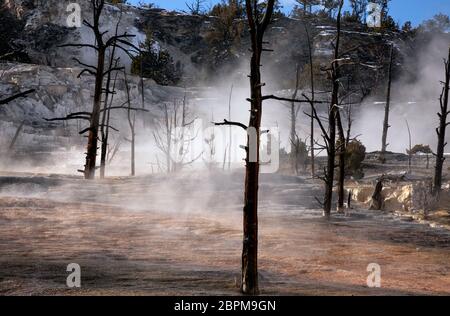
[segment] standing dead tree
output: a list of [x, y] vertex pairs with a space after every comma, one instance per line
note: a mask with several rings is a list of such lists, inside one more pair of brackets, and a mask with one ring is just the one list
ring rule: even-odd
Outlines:
[[136, 125], [136, 112], [132, 110], [131, 104], [130, 89], [127, 76], [126, 71], [124, 71], [124, 76], [126, 93], [127, 101], [126, 99], [127, 107], [127, 117], [130, 129], [130, 139], [125, 139], [130, 143], [131, 147], [131, 155], [130, 159], [131, 163], [131, 176], [135, 177], [136, 173], [135, 152], [136, 133], [135, 129]]
[[188, 154], [192, 153], [190, 150], [190, 145], [197, 137], [198, 132], [193, 130], [194, 124], [196, 118], [190, 119], [191, 115], [190, 115], [187, 103], [186, 94], [181, 103], [176, 100], [175, 99], [171, 107], [167, 102], [160, 106], [162, 114], [161, 120], [156, 122], [157, 127], [153, 133], [156, 146], [165, 157], [166, 171], [168, 173], [172, 173], [178, 171], [184, 166], [192, 164], [200, 158], [203, 154], [203, 152], [195, 157], [189, 157], [193, 159], [188, 159]]
[[88, 132], [88, 141], [85, 167], [83, 172], [86, 179], [94, 179], [96, 170], [96, 162], [98, 146], [100, 122], [100, 116], [102, 112], [102, 96], [105, 91], [103, 83], [106, 76], [110, 73], [116, 71], [121, 71], [124, 67], [111, 67], [105, 71], [105, 61], [108, 48], [115, 47], [123, 51], [131, 58], [133, 58], [131, 51], [139, 52], [139, 48], [132, 44], [129, 39], [136, 36], [126, 33], [104, 38], [108, 31], [101, 31], [100, 20], [105, 4], [105, 0], [91, 0], [91, 4], [93, 15], [93, 20], [92, 24], [84, 19], [83, 24], [93, 31], [95, 39], [95, 44], [65, 44], [60, 47], [87, 48], [95, 50], [97, 54], [97, 62], [96, 66], [86, 64], [76, 60], [81, 66], [85, 67], [80, 74], [87, 73], [95, 76], [95, 84], [93, 106], [92, 113], [76, 113], [67, 116], [66, 119], [84, 119], [90, 121], [90, 126], [82, 132]]
[[[230, 126], [229, 129], [229, 137], [228, 156], [228, 170], [231, 170], [232, 156], [232, 149], [231, 151], [233, 139], [232, 138], [232, 126]], [[234, 85], [231, 85], [229, 96], [228, 113], [228, 117], [229, 121], [231, 121], [232, 101], [232, 100]], [[226, 158], [226, 153], [225, 156]]]
[[[337, 18], [337, 30], [336, 39], [334, 45], [334, 59], [331, 64], [329, 71], [332, 83], [331, 103], [328, 112], [328, 132], [324, 134], [324, 130], [322, 126], [323, 135], [327, 152], [327, 166], [323, 179], [325, 183], [325, 193], [323, 205], [324, 217], [330, 217], [332, 205], [334, 178], [334, 172], [336, 167], [335, 160], [337, 151], [339, 151], [339, 168], [340, 166], [338, 195], [339, 199], [338, 204], [338, 210], [344, 203], [344, 199], [345, 163], [344, 159], [345, 153], [345, 136], [339, 108], [340, 103], [339, 99], [340, 77], [340, 55], [339, 55], [341, 31], [341, 15], [344, 2], [340, 0]], [[337, 127], [339, 132], [339, 142], [336, 147], [336, 131]], [[317, 113], [313, 116], [319, 121]]]
[[440, 121], [440, 125], [436, 130], [438, 137], [438, 143], [436, 155], [436, 160], [435, 173], [433, 183], [433, 193], [438, 197], [440, 193], [442, 188], [442, 177], [443, 167], [445, 160], [445, 148], [447, 144], [445, 140], [446, 138], [446, 129], [450, 122], [447, 122], [447, 118], [450, 113], [448, 106], [449, 101], [450, 79], [450, 47], [449, 49], [448, 59], [444, 61], [445, 75], [445, 80], [441, 95], [440, 96], [440, 112], [438, 114]]
[[[308, 28], [305, 23], [305, 31], [307, 39], [309, 56], [310, 72], [310, 79], [311, 97], [311, 101], [313, 105], [315, 100], [314, 66], [313, 61], [312, 44], [311, 39]], [[314, 118], [313, 113], [311, 108], [310, 127], [310, 144], [311, 166], [311, 174], [312, 178], [315, 178], [315, 152], [314, 123]]]
[[[104, 105], [103, 107], [104, 111], [101, 119], [102, 123], [100, 127], [101, 141], [101, 148], [100, 171], [100, 178], [103, 179], [105, 178], [106, 166], [107, 154], [109, 139], [110, 132], [109, 125], [111, 117], [111, 112], [108, 108], [112, 106], [115, 93], [116, 93], [115, 88], [117, 80], [118, 72], [115, 73], [114, 79], [112, 78], [113, 72], [108, 72], [106, 76], [106, 81], [104, 91]], [[117, 45], [115, 43], [109, 50], [109, 54], [108, 69], [119, 68], [119, 64], [120, 58], [116, 58]], [[123, 12], [120, 6], [120, 14], [118, 20], [116, 24], [114, 36], [118, 36], [119, 27], [122, 19]], [[113, 82], [113, 87], [111, 90], [111, 82]]]
[[260, 143], [262, 112], [262, 105], [264, 100], [273, 98], [273, 96], [264, 97], [262, 93], [261, 68], [261, 61], [262, 53], [268, 49], [263, 48], [264, 43], [264, 35], [271, 21], [274, 9], [275, 0], [269, 0], [265, 2], [265, 13], [258, 2], [253, 0], [245, 0], [247, 18], [249, 26], [251, 41], [251, 49], [252, 55], [250, 65], [250, 82], [251, 96], [248, 100], [251, 104], [249, 125], [226, 120], [222, 123], [216, 123], [216, 125], [227, 125], [240, 127], [247, 131], [247, 137], [246, 156], [245, 160], [246, 164], [245, 186], [243, 216], [244, 242], [243, 241], [242, 264], [241, 291], [245, 294], [255, 295], [259, 293], [258, 274], [258, 262], [257, 258], [258, 248], [258, 202]]
[[382, 145], [380, 157], [380, 162], [385, 163], [386, 161], [386, 151], [389, 144], [387, 142], [388, 131], [390, 127], [389, 122], [390, 107], [391, 97], [391, 93], [392, 77], [394, 58], [394, 48], [391, 44], [390, 57], [388, 76], [388, 81], [387, 96], [385, 108], [383, 127], [382, 140]]
[[[266, 9], [263, 15], [258, 6], [258, 1], [246, 0], [246, 12], [250, 30], [252, 55], [251, 60], [251, 70], [250, 77], [251, 97], [250, 101], [251, 107], [249, 124], [247, 130], [248, 134], [247, 145], [245, 186], [244, 217], [244, 237], [242, 259], [242, 278], [241, 289], [244, 294], [254, 295], [259, 293], [258, 274], [258, 263], [257, 259], [258, 247], [258, 197], [259, 175], [259, 156], [263, 98], [262, 94], [261, 67], [261, 57], [264, 50], [264, 35], [271, 21], [274, 9], [275, 0], [268, 0], [266, 4]], [[254, 132], [253, 136], [249, 135]]]
[[[108, 151], [109, 146], [110, 128], [111, 112], [110, 108], [113, 106], [114, 98], [116, 91], [116, 85], [118, 76], [118, 72], [116, 72], [113, 80], [112, 89], [110, 89], [111, 81], [111, 73], [109, 73], [106, 81], [106, 85], [104, 103], [102, 118], [101, 133], [101, 149], [100, 172], [100, 178], [104, 179], [106, 171], [106, 167]], [[115, 67], [118, 67], [119, 58], [115, 62]], [[114, 50], [111, 54], [112, 59], [114, 56]], [[110, 68], [112, 67], [112, 63], [110, 63]]]
[[372, 198], [370, 206], [370, 210], [382, 210], [383, 208], [384, 202], [384, 198], [382, 193], [383, 189], [384, 176], [381, 176], [377, 181], [374, 192], [372, 196]]
[[299, 171], [298, 168], [299, 151], [300, 141], [297, 132], [297, 120], [299, 112], [301, 107], [296, 104], [295, 100], [298, 94], [300, 86], [300, 67], [297, 63], [296, 72], [296, 82], [294, 92], [292, 96], [293, 100], [290, 105], [290, 125], [291, 123], [290, 131], [290, 135], [291, 153], [290, 157], [291, 161], [291, 167], [294, 172], [297, 176]]
[[[215, 158], [216, 154], [216, 148], [215, 144], [216, 140], [216, 135], [214, 126], [213, 126], [210, 133], [205, 136], [204, 141], [207, 147], [207, 152], [206, 150], [207, 157], [202, 159], [204, 162], [208, 169], [208, 170], [212, 170], [215, 168], [216, 164]], [[213, 123], [214, 121], [214, 113], [212, 113], [211, 118]]]
[[412, 171], [412, 154], [413, 156], [412, 149], [412, 138], [410, 126], [408, 120], [405, 120], [405, 123], [407, 128], [409, 139], [409, 149], [406, 150], [406, 151], [408, 155], [408, 173], [411, 173]]
[[[331, 67], [326, 70], [332, 82], [331, 102], [328, 108], [328, 127], [327, 129], [319, 116], [315, 107], [315, 102], [303, 94], [303, 97], [309, 101], [312, 111], [311, 115], [304, 113], [316, 120], [322, 132], [323, 144], [316, 143], [316, 147], [322, 150], [326, 150], [327, 156], [327, 164], [323, 174], [325, 175], [318, 177], [324, 181], [325, 189], [323, 203], [319, 201], [323, 208], [323, 216], [329, 218], [331, 214], [334, 182], [334, 176], [336, 165], [336, 154], [339, 150], [340, 161], [339, 166], [341, 171], [339, 175], [339, 202], [344, 203], [344, 198], [345, 163], [344, 159], [345, 153], [345, 136], [339, 108], [342, 102], [339, 98], [340, 78], [340, 54], [339, 54], [341, 30], [341, 17], [342, 9], [344, 2], [340, 1], [337, 18], [337, 33], [334, 45], [334, 58], [331, 63]], [[336, 140], [337, 128], [339, 131], [339, 141], [336, 145]]]
[[274, 8], [275, 0], [268, 0], [262, 3], [254, 0], [246, 0], [245, 5], [251, 41], [250, 81], [250, 91], [251, 97], [246, 100], [251, 104], [249, 124], [248, 126], [242, 123], [230, 121], [225, 119], [222, 123], [215, 123], [216, 126], [235, 126], [244, 129], [247, 133], [246, 157], [245, 160], [246, 164], [244, 197], [243, 220], [243, 227], [244, 233], [243, 240], [241, 291], [245, 294], [255, 295], [259, 293], [258, 276], [258, 261], [257, 257], [258, 249], [258, 196], [260, 161], [260, 137], [263, 131], [261, 131], [262, 109], [263, 101], [270, 100], [303, 103], [311, 103], [311, 100], [294, 100], [290, 98], [280, 97], [273, 95], [262, 95], [262, 87], [266, 85], [261, 80], [261, 58], [263, 52], [271, 52], [272, 50], [264, 48], [263, 45], [268, 44], [264, 39], [264, 35], [272, 19]]
[[[334, 149], [338, 152], [339, 160], [338, 194], [338, 207], [337, 205], [338, 212], [342, 212], [343, 210], [345, 198], [345, 163], [346, 141], [346, 136], [344, 130], [340, 111], [339, 90], [341, 84], [340, 79], [340, 54], [339, 52], [340, 48], [341, 26], [341, 18], [342, 8], [344, 4], [344, 0], [341, 0], [339, 4], [337, 19], [337, 30], [336, 41], [334, 45], [335, 49], [334, 58], [331, 69], [331, 77], [333, 82], [332, 87], [333, 87], [332, 94], [332, 112], [335, 112], [336, 123], [338, 131], [339, 139], [338, 146]], [[331, 168], [331, 164], [334, 164], [334, 154], [333, 156], [333, 161], [328, 161], [329, 168], [327, 176], [330, 176]], [[326, 215], [329, 216], [329, 210]], [[330, 197], [330, 204], [332, 199]]]

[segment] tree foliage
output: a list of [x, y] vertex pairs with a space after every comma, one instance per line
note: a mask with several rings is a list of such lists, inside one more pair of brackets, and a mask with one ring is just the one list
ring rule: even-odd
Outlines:
[[150, 33], [148, 32], [146, 41], [141, 46], [141, 54], [133, 59], [131, 72], [137, 75], [141, 75], [146, 78], [150, 78], [160, 85], [175, 85], [181, 80], [182, 74], [181, 64], [175, 64], [173, 59], [169, 52], [161, 48], [158, 42], [154, 40]]
[[436, 15], [431, 19], [425, 21], [419, 26], [419, 30], [422, 31], [434, 33], [440, 33], [449, 32], [450, 30], [450, 20], [449, 16], [445, 14], [440, 13]]
[[364, 177], [363, 166], [363, 161], [365, 160], [366, 152], [366, 148], [361, 142], [357, 140], [353, 140], [347, 145], [345, 154], [346, 170], [346, 174], [352, 176], [357, 179]]

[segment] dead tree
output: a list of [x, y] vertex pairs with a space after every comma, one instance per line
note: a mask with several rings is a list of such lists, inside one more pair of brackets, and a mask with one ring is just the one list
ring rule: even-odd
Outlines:
[[296, 72], [296, 82], [294, 92], [292, 96], [292, 100], [290, 107], [290, 123], [291, 125], [290, 130], [291, 158], [291, 167], [294, 173], [298, 176], [298, 167], [299, 139], [296, 128], [297, 128], [297, 120], [299, 112], [301, 107], [297, 105], [295, 101], [297, 97], [300, 86], [300, 67], [297, 63]]
[[[100, 127], [101, 141], [101, 148], [100, 171], [100, 178], [103, 179], [105, 178], [106, 164], [109, 136], [109, 123], [111, 115], [111, 111], [107, 108], [112, 105], [115, 93], [115, 87], [118, 73], [116, 71], [114, 81], [112, 77], [113, 72], [109, 71], [106, 76], [106, 80], [104, 92], [104, 105], [103, 107], [104, 111], [101, 118], [102, 123]], [[115, 58], [117, 47], [116, 42], [109, 50], [110, 57], [109, 55], [108, 69], [118, 68], [119, 64], [120, 58]], [[116, 24], [114, 36], [118, 36], [118, 32], [122, 17], [123, 12], [121, 7], [119, 18]], [[110, 88], [112, 80], [113, 82], [113, 86], [112, 91]], [[109, 100], [111, 97], [111, 101]]]
[[406, 125], [408, 133], [409, 139], [409, 149], [406, 150], [408, 154], [408, 173], [411, 173], [412, 171], [412, 154], [413, 156], [412, 149], [412, 138], [411, 131], [408, 120], [405, 120]]
[[353, 122], [352, 115], [352, 105], [350, 104], [347, 108], [347, 113], [346, 111], [347, 119], [347, 131], [346, 142], [346, 146], [347, 148], [351, 140], [351, 134]]
[[[326, 188], [324, 204], [324, 215], [328, 218], [331, 214], [334, 177], [336, 151], [339, 150], [339, 170], [338, 203], [338, 209], [342, 208], [344, 204], [344, 196], [345, 192], [344, 188], [345, 174], [345, 137], [339, 107], [340, 70], [339, 59], [340, 55], [339, 54], [341, 30], [341, 14], [344, 1], [341, 0], [339, 6], [337, 18], [337, 33], [336, 37], [334, 57], [331, 68], [332, 90], [332, 98], [329, 113], [329, 144], [326, 178], [325, 184]], [[339, 145], [336, 149], [336, 124], [339, 132]]]
[[[106, 82], [106, 88], [105, 92], [104, 105], [102, 117], [101, 134], [101, 155], [100, 176], [101, 180], [105, 178], [106, 170], [107, 156], [109, 145], [110, 130], [111, 110], [110, 108], [113, 106], [114, 98], [116, 91], [116, 85], [118, 76], [118, 72], [116, 72], [113, 81], [113, 85], [110, 91], [111, 79], [111, 73], [109, 73]], [[115, 67], [119, 66], [118, 65], [118, 58], [115, 63]], [[112, 52], [111, 56], [115, 55]], [[111, 95], [111, 97], [108, 96]]]
[[262, 16], [257, 1], [246, 0], [246, 12], [250, 30], [252, 55], [251, 60], [250, 82], [251, 92], [251, 102], [250, 118], [248, 128], [256, 133], [256, 140], [248, 136], [246, 163], [244, 214], [244, 237], [242, 259], [242, 278], [241, 289], [244, 294], [255, 295], [259, 293], [258, 274], [258, 262], [257, 258], [258, 248], [258, 197], [259, 175], [259, 166], [260, 132], [262, 116], [262, 106], [263, 102], [262, 89], [263, 84], [261, 80], [261, 57], [264, 50], [263, 46], [264, 42], [264, 35], [271, 21], [274, 9], [275, 0], [267, 0], [265, 13]]
[[216, 125], [222, 125], [237, 126], [242, 128], [247, 131], [246, 162], [245, 186], [243, 216], [244, 239], [242, 257], [242, 274], [241, 291], [245, 294], [255, 295], [259, 293], [258, 276], [258, 262], [257, 258], [258, 248], [258, 200], [260, 143], [262, 112], [262, 105], [264, 100], [271, 99], [275, 99], [283, 101], [290, 101], [290, 99], [284, 98], [278, 98], [274, 96], [262, 96], [262, 89], [263, 84], [261, 80], [261, 61], [262, 53], [269, 50], [263, 48], [264, 43], [264, 35], [271, 21], [274, 9], [275, 0], [269, 0], [265, 2], [265, 12], [260, 12], [263, 10], [258, 2], [253, 0], [246, 0], [245, 5], [251, 40], [251, 50], [252, 54], [250, 66], [250, 80], [251, 96], [248, 100], [251, 105], [249, 125], [226, 120], [222, 123], [216, 123]]
[[136, 112], [131, 110], [131, 103], [130, 90], [127, 77], [126, 71], [124, 71], [124, 76], [126, 93], [127, 101], [126, 99], [127, 105], [127, 117], [130, 129], [130, 139], [127, 139], [131, 146], [131, 155], [130, 159], [131, 161], [131, 176], [135, 176], [136, 175], [135, 166], [135, 147], [136, 133], [135, 129], [136, 125]]
[[380, 159], [381, 162], [384, 163], [386, 162], [386, 151], [389, 144], [387, 142], [388, 131], [390, 127], [389, 122], [390, 107], [391, 97], [391, 93], [392, 77], [394, 58], [394, 48], [391, 44], [390, 57], [388, 76], [388, 81], [387, 96], [385, 108], [383, 127], [382, 140], [382, 145]]
[[[315, 101], [315, 94], [314, 73], [313, 60], [312, 49], [312, 45], [310, 35], [307, 27], [305, 23], [305, 30], [307, 39], [309, 55], [310, 71], [310, 79], [311, 95], [311, 99], [313, 105]], [[314, 140], [315, 142], [314, 135], [314, 118], [313, 113], [311, 108], [310, 134], [311, 166], [311, 172], [312, 178], [315, 178], [315, 147]]]
[[[190, 143], [194, 141], [198, 135], [197, 131], [192, 130], [196, 118], [190, 119], [189, 110], [187, 104], [186, 95], [181, 103], [174, 99], [172, 106], [165, 103], [159, 107], [162, 113], [162, 119], [156, 122], [156, 128], [153, 132], [153, 136], [157, 147], [165, 157], [166, 169], [166, 173], [173, 173], [180, 170], [184, 166], [192, 164], [202, 156], [203, 152], [195, 157], [190, 157], [193, 159], [188, 159], [188, 154], [191, 153], [189, 149]], [[188, 136], [185, 129], [191, 129], [189, 134]]]
[[[215, 160], [216, 152], [216, 148], [215, 144], [216, 140], [215, 128], [213, 126], [212, 130], [212, 133], [206, 137], [205, 137], [204, 141], [207, 147], [208, 148], [206, 152], [207, 154], [207, 159], [203, 158], [203, 160], [209, 171], [214, 169], [216, 165]], [[211, 118], [211, 122], [214, 122], [214, 113], [212, 113]]]
[[95, 44], [65, 44], [60, 47], [88, 48], [95, 50], [97, 54], [97, 62], [96, 66], [86, 64], [76, 60], [81, 66], [85, 67], [80, 74], [87, 73], [95, 76], [95, 86], [94, 93], [93, 108], [91, 113], [83, 113], [83, 115], [73, 115], [74, 119], [85, 119], [89, 121], [89, 128], [83, 131], [88, 133], [88, 141], [86, 157], [86, 162], [84, 172], [85, 179], [95, 179], [96, 163], [99, 135], [102, 96], [105, 90], [103, 85], [105, 76], [111, 72], [123, 70], [123, 67], [113, 67], [105, 71], [105, 65], [106, 53], [108, 49], [114, 46], [118, 49], [122, 50], [132, 58], [133, 57], [130, 51], [134, 50], [139, 53], [139, 49], [127, 40], [136, 36], [126, 33], [112, 36], [106, 39], [105, 36], [108, 31], [101, 31], [100, 26], [100, 20], [105, 4], [105, 0], [91, 0], [93, 16], [93, 20], [92, 24], [84, 19], [83, 24], [92, 30], [95, 38]]
[[[246, 100], [251, 104], [249, 124], [248, 126], [242, 123], [230, 121], [225, 119], [222, 123], [215, 123], [216, 126], [235, 126], [244, 129], [247, 133], [246, 158], [245, 186], [243, 216], [244, 239], [242, 257], [242, 274], [241, 291], [245, 294], [253, 295], [259, 293], [257, 256], [258, 250], [258, 197], [260, 158], [260, 137], [263, 131], [261, 131], [262, 107], [263, 101], [270, 100], [303, 103], [312, 103], [306, 98], [303, 100], [294, 100], [289, 98], [272, 95], [262, 95], [262, 87], [266, 85], [261, 81], [261, 58], [263, 52], [271, 52], [272, 50], [262, 47], [268, 42], [264, 42], [264, 35], [272, 19], [274, 8], [275, 0], [267, 0], [263, 4], [253, 0], [245, 0], [245, 6], [251, 40], [251, 51], [252, 53], [250, 65], [250, 89], [251, 97]], [[324, 103], [316, 100], [314, 103]]]
[[435, 196], [439, 196], [442, 186], [442, 179], [443, 167], [445, 160], [445, 148], [447, 144], [445, 140], [446, 138], [446, 129], [450, 122], [447, 122], [447, 118], [450, 113], [448, 106], [449, 101], [450, 79], [450, 47], [449, 52], [448, 59], [444, 62], [445, 66], [445, 80], [441, 95], [440, 96], [440, 112], [438, 114], [440, 121], [440, 125], [436, 130], [438, 137], [438, 144], [436, 154], [436, 160], [435, 173], [433, 183], [433, 191]]
[[372, 199], [369, 210], [381, 210], [383, 209], [384, 199], [382, 194], [384, 178], [383, 175], [377, 182], [374, 192], [372, 196]]
[[[232, 145], [232, 126], [230, 126], [229, 129], [229, 146], [228, 151], [229, 149], [228, 156], [228, 170], [231, 170], [232, 156], [232, 149], [231, 151]], [[231, 85], [229, 97], [228, 112], [228, 120], [231, 121], [232, 102], [233, 91], [234, 87], [235, 86]]]

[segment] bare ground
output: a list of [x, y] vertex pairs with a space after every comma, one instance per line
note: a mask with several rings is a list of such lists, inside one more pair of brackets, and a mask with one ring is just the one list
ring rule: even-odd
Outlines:
[[[74, 177], [9, 174], [0, 178], [0, 295], [239, 295], [238, 284], [240, 269], [242, 175], [186, 175], [169, 180], [159, 177], [113, 179], [88, 183]], [[260, 274], [262, 295], [450, 295], [450, 235], [448, 231], [402, 220], [386, 214], [355, 210], [345, 216], [334, 214], [331, 221], [323, 220], [313, 197], [321, 194], [318, 184], [305, 179], [279, 176], [264, 176], [261, 188], [260, 225]], [[82, 287], [76, 290], [66, 288], [67, 265], [73, 262], [81, 265]], [[366, 269], [369, 263], [378, 263], [382, 270], [382, 288], [371, 289], [366, 286], [367, 273]]]

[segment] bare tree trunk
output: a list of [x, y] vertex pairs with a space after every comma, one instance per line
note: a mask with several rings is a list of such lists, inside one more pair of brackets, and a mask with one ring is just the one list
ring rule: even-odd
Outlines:
[[438, 144], [436, 156], [436, 160], [435, 173], [433, 183], [433, 191], [436, 196], [439, 196], [442, 186], [442, 177], [443, 167], [445, 159], [445, 148], [447, 144], [445, 140], [446, 136], [446, 128], [450, 123], [446, 121], [449, 114], [448, 104], [449, 102], [450, 78], [450, 48], [448, 58], [445, 62], [445, 81], [443, 89], [440, 98], [440, 107], [441, 111], [438, 113], [440, 120], [440, 126], [436, 130], [438, 137]]
[[387, 100], [386, 100], [384, 120], [383, 126], [382, 143], [381, 154], [380, 159], [382, 163], [386, 163], [386, 153], [388, 144], [387, 141], [388, 131], [390, 127], [389, 122], [390, 107], [391, 95], [392, 75], [392, 71], [394, 59], [394, 48], [391, 44], [390, 59], [388, 79]]
[[344, 132], [340, 111], [338, 109], [337, 116], [337, 122], [339, 138], [339, 145], [337, 149], [339, 154], [339, 166], [338, 189], [338, 204], [337, 208], [339, 214], [344, 212], [345, 194], [345, 164], [346, 142], [346, 138]]
[[331, 214], [333, 191], [335, 164], [336, 150], [336, 123], [339, 117], [339, 63], [338, 65], [339, 54], [341, 23], [341, 15], [343, 4], [343, 0], [341, 0], [337, 17], [337, 35], [335, 47], [334, 59], [332, 63], [332, 79], [333, 83], [332, 96], [332, 100], [329, 111], [329, 131], [328, 158], [325, 179], [325, 195], [323, 211], [325, 217], [330, 217]]
[[166, 103], [164, 106], [165, 114], [164, 112], [165, 118], [165, 124], [167, 135], [166, 133], [167, 150], [166, 155], [167, 173], [171, 173], [172, 171], [172, 162], [171, 158], [172, 144], [172, 127], [171, 129], [172, 124], [171, 119], [169, 116], [168, 107]]
[[[291, 128], [290, 132], [291, 154], [291, 168], [295, 175], [298, 175], [298, 154], [299, 150], [298, 146], [299, 146], [298, 138], [296, 128], [298, 112], [298, 109], [295, 101], [291, 101], [290, 113], [291, 119], [290, 117]], [[295, 89], [291, 99], [295, 100], [297, 98], [299, 87], [299, 79], [300, 67], [297, 63], [296, 72], [296, 80]]]
[[347, 131], [346, 142], [346, 146], [347, 148], [350, 142], [352, 127], [353, 122], [352, 117], [352, 105], [349, 105], [347, 112]]
[[[315, 102], [315, 94], [314, 73], [313, 60], [312, 49], [312, 45], [309, 32], [307, 27], [305, 23], [305, 31], [307, 36], [308, 48], [309, 52], [310, 74], [311, 97], [312, 104], [313, 103]], [[311, 174], [312, 178], [315, 178], [315, 156], [314, 123], [314, 116], [313, 109], [311, 109], [310, 136], [311, 163]]]
[[99, 47], [98, 53], [97, 66], [97, 71], [95, 83], [94, 100], [89, 132], [86, 159], [85, 169], [84, 173], [86, 178], [91, 180], [95, 178], [96, 164], [97, 153], [98, 147], [98, 136], [100, 119], [100, 115], [102, 98], [104, 64], [105, 60], [105, 50], [103, 47]]
[[[258, 262], [257, 258], [258, 248], [258, 202], [259, 168], [260, 131], [262, 115], [262, 87], [260, 67], [261, 67], [261, 55], [263, 51], [263, 42], [264, 34], [271, 20], [274, 7], [274, 0], [267, 0], [266, 11], [262, 20], [260, 20], [260, 14], [257, 1], [250, 0], [246, 0], [246, 10], [250, 31], [252, 45], [251, 70], [250, 76], [251, 98], [251, 111], [248, 129], [249, 136], [248, 137], [246, 161], [245, 192], [243, 213], [244, 217], [243, 223], [244, 237], [242, 259], [242, 286], [241, 290], [245, 294], [255, 295], [259, 293], [258, 276]], [[256, 140], [251, 136], [252, 132], [256, 134]]]
[[136, 115], [134, 112], [132, 116], [131, 105], [130, 89], [129, 86], [126, 72], [124, 69], [123, 74], [124, 72], [125, 85], [127, 100], [128, 109], [127, 114], [128, 123], [129, 123], [131, 137], [129, 141], [130, 141], [131, 147], [131, 175], [133, 178], [136, 174], [135, 167], [135, 141], [136, 135], [135, 131], [136, 119]]
[[[110, 78], [108, 77], [106, 88], [107, 91], [105, 95], [105, 100], [104, 111], [102, 119], [101, 133], [102, 137], [101, 155], [100, 178], [104, 180], [106, 173], [106, 168], [109, 140], [110, 126], [111, 110], [112, 104], [113, 106], [114, 95], [117, 79], [118, 74], [116, 73], [113, 81], [112, 94], [109, 101], [109, 91], [110, 81], [109, 83]], [[109, 72], [108, 76], [111, 74]]]
[[135, 159], [135, 133], [134, 129], [135, 117], [135, 113], [134, 115], [133, 122], [133, 126], [131, 129], [131, 134], [132, 132], [131, 139], [131, 176], [133, 176], [133, 178], [136, 174]]
[[21, 133], [25, 123], [25, 121], [22, 121], [17, 130], [8, 148], [10, 149], [8, 150], [12, 150], [14, 147], [20, 134]]
[[[114, 97], [115, 87], [117, 76], [117, 74], [114, 80], [114, 87], [112, 91], [110, 91], [110, 87], [112, 78], [112, 73], [111, 69], [114, 67], [117, 68], [120, 59], [115, 59], [115, 55], [117, 46], [113, 45], [110, 53], [108, 67], [108, 72], [106, 81], [104, 103], [104, 111], [102, 117], [101, 133], [102, 139], [101, 149], [100, 170], [100, 178], [103, 179], [105, 178], [106, 161], [107, 152], [109, 137], [109, 126], [110, 110], [108, 109], [109, 105], [108, 103], [110, 94], [112, 94], [111, 99], [115, 98]], [[115, 28], [115, 36], [117, 36], [119, 28], [122, 18], [122, 9], [121, 7], [119, 18]], [[111, 104], [112, 106], [112, 99]]]
[[[75, 43], [62, 45], [59, 47], [70, 47], [95, 49], [97, 56], [97, 66], [85, 64], [77, 59], [74, 59], [85, 68], [79, 76], [86, 72], [95, 76], [95, 83], [93, 108], [91, 113], [82, 112], [70, 114], [65, 118], [56, 118], [47, 121], [67, 120], [80, 119], [89, 120], [90, 127], [80, 133], [89, 132], [86, 156], [86, 161], [83, 172], [86, 179], [94, 179], [96, 170], [96, 161], [98, 148], [99, 134], [99, 128], [105, 125], [100, 123], [100, 117], [102, 110], [102, 95], [104, 90], [103, 83], [105, 76], [114, 71], [121, 70], [114, 67], [108, 69], [105, 73], [105, 61], [107, 48], [114, 47], [121, 50], [131, 58], [135, 57], [131, 52], [135, 53], [141, 51], [133, 44], [127, 40], [136, 36], [126, 33], [112, 36], [108, 39], [104, 39], [104, 35], [108, 33], [100, 31], [100, 19], [105, 4], [105, 0], [90, 0], [93, 17], [92, 24], [84, 19], [83, 24], [93, 32], [95, 39], [95, 44], [85, 44]], [[120, 45], [116, 45], [119, 41]]]
[[383, 178], [381, 178], [377, 183], [373, 194], [372, 197], [372, 201], [370, 206], [370, 210], [382, 210], [383, 206], [383, 198], [382, 194], [383, 186]]
[[[232, 126], [230, 126], [229, 129], [229, 143], [228, 162], [228, 170], [231, 170], [232, 156], [232, 149], [231, 151], [232, 145]], [[230, 91], [229, 97], [228, 114], [229, 121], [231, 121], [232, 100], [232, 96], [234, 87], [232, 84]]]
[[412, 141], [411, 130], [409, 124], [407, 120], [405, 120], [408, 132], [409, 138], [409, 142], [408, 159], [408, 173], [411, 173], [412, 171]]

